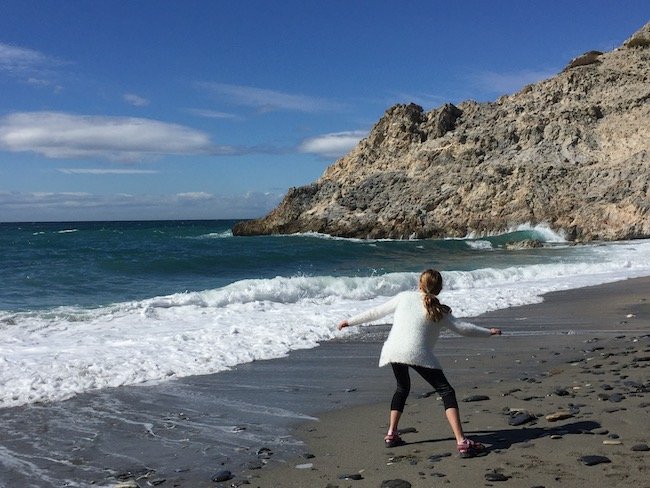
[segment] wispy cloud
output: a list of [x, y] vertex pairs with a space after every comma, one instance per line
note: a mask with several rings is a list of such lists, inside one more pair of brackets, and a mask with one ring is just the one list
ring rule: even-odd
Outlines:
[[183, 155], [192, 154], [226, 154], [233, 149], [226, 147], [215, 147], [206, 133], [179, 125], [141, 118], [114, 117], [79, 115], [57, 112], [19, 112], [0, 118], [0, 149], [16, 152], [27, 151], [34, 152], [50, 158], [98, 158], [116, 161], [136, 161], [167, 154]]
[[399, 92], [385, 105], [390, 105], [396, 103], [414, 103], [419, 105], [426, 109], [444, 104], [450, 99], [440, 95], [421, 93], [413, 93]]
[[160, 173], [155, 170], [133, 169], [114, 168], [110, 169], [94, 168], [58, 168], [57, 171], [66, 174], [71, 174], [80, 175], [84, 174], [91, 175], [134, 175], [155, 174]]
[[135, 94], [125, 94], [123, 97], [124, 101], [132, 105], [137, 107], [141, 107], [149, 105], [150, 101], [147, 99], [139, 96]]
[[197, 87], [229, 103], [251, 107], [263, 112], [283, 110], [313, 113], [344, 110], [344, 106], [340, 103], [332, 100], [300, 94], [293, 94], [274, 90], [241, 85], [226, 84], [213, 82], [197, 82]]
[[40, 65], [46, 64], [48, 61], [48, 57], [37, 51], [26, 48], [0, 43], [0, 69], [9, 71], [24, 70]]
[[210, 200], [214, 198], [214, 195], [206, 192], [186, 192], [184, 193], [177, 193], [176, 195], [177, 199], [194, 201], [203, 200]]
[[35, 87], [52, 87], [57, 91], [61, 89], [60, 84], [55, 80], [59, 77], [56, 73], [57, 68], [68, 63], [47, 55], [35, 50], [3, 43], [0, 43], [0, 72], [20, 80]]
[[299, 151], [305, 153], [313, 153], [325, 158], [336, 158], [344, 155], [356, 146], [361, 139], [367, 135], [367, 131], [349, 131], [343, 132], [325, 134], [304, 140], [299, 147]]
[[544, 70], [520, 70], [522, 71], [504, 72], [500, 73], [496, 72], [488, 71], [476, 74], [472, 80], [485, 90], [499, 95], [512, 93], [516, 92], [528, 84], [535, 83], [553, 76], [558, 71]]
[[239, 117], [235, 115], [230, 113], [217, 111], [206, 109], [186, 109], [185, 111], [190, 114], [200, 117], [206, 118], [223, 119], [235, 119]]
[[46, 221], [59, 220], [129, 220], [134, 218], [145, 219], [203, 218], [208, 219], [233, 218], [252, 218], [264, 215], [277, 205], [282, 197], [281, 193], [269, 192], [253, 192], [236, 195], [216, 195], [205, 192], [193, 192], [163, 195], [138, 195], [122, 194], [100, 195], [88, 193], [34, 193], [0, 192], [0, 221], [25, 221], [42, 220]]

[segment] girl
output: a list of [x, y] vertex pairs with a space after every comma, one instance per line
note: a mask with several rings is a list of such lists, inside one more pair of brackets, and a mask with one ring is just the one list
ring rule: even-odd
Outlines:
[[451, 309], [440, 302], [437, 296], [442, 288], [442, 275], [436, 270], [428, 269], [421, 274], [419, 282], [419, 291], [402, 292], [386, 303], [343, 321], [338, 326], [339, 330], [349, 326], [370, 322], [394, 312], [393, 325], [381, 351], [379, 366], [390, 364], [395, 375], [397, 386], [391, 404], [388, 432], [385, 438], [386, 447], [394, 447], [405, 444], [398, 434], [398, 424], [410, 390], [409, 366], [419, 373], [435, 390], [441, 396], [445, 409], [445, 413], [457, 442], [457, 449], [462, 457], [471, 457], [486, 449], [483, 445], [465, 437], [460, 420], [457, 400], [454, 390], [447, 380], [433, 351], [434, 346], [443, 327], [447, 328], [465, 336], [480, 336], [501, 335], [501, 330], [494, 328], [488, 329], [457, 320], [451, 313]]

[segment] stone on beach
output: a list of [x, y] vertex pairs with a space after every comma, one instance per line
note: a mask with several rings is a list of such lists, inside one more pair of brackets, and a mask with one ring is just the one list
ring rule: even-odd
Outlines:
[[223, 470], [218, 472], [212, 477], [212, 481], [217, 482], [222, 482], [227, 481], [233, 478], [234, 477], [230, 470]]
[[631, 447], [631, 450], [637, 452], [645, 452], [650, 451], [650, 447], [646, 444], [644, 443], [640, 443], [642, 444], [636, 444]]
[[347, 474], [341, 475], [340, 474], [339, 479], [344, 480], [362, 480], [363, 478], [364, 477], [360, 474], [357, 473], [353, 474]]
[[485, 395], [473, 395], [462, 399], [463, 402], [476, 402], [490, 400], [490, 397]]
[[547, 421], [554, 422], [570, 418], [574, 417], [573, 416], [573, 414], [569, 412], [557, 412], [550, 414], [545, 417]]
[[396, 479], [392, 480], [384, 480], [381, 485], [381, 488], [411, 488], [411, 483], [407, 481], [400, 479]]
[[509, 477], [499, 472], [495, 471], [487, 473], [486, 473], [484, 477], [485, 477], [486, 481], [497, 482], [508, 481]]
[[508, 424], [512, 426], [517, 426], [525, 424], [536, 420], [536, 416], [526, 410], [517, 410], [509, 413]]
[[579, 458], [579, 461], [583, 464], [587, 466], [593, 466], [606, 463], [611, 463], [611, 459], [605, 456], [597, 455], [586, 455]]

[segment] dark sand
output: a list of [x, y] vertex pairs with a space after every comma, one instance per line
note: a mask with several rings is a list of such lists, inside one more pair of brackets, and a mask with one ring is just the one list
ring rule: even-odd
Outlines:
[[[650, 307], [650, 277], [546, 295], [544, 303], [499, 311], [479, 317], [473, 322], [504, 329], [503, 337], [446, 339], [439, 342], [439, 356], [460, 400], [470, 395], [487, 395], [489, 400], [460, 404], [467, 433], [489, 446], [488, 456], [468, 460], [458, 458], [439, 400], [420, 379], [413, 376], [413, 389], [400, 427], [417, 430], [403, 435], [408, 445], [388, 451], [383, 445], [389, 402], [394, 386], [391, 370], [376, 366], [386, 327], [369, 327], [352, 336], [274, 360], [251, 363], [223, 373], [187, 378], [152, 386], [125, 387], [84, 394], [64, 402], [0, 410], [0, 487], [100, 486], [143, 487], [147, 486], [380, 487], [384, 480], [403, 479], [415, 487], [505, 484], [512, 487], [553, 486], [624, 486], [649, 487], [648, 452], [632, 450], [633, 446], [650, 443], [649, 359]], [[519, 426], [509, 426], [507, 413], [519, 409], [530, 411], [537, 419]], [[604, 455], [612, 462], [588, 467], [578, 461], [584, 455]], [[211, 478], [222, 469], [232, 472], [232, 479], [218, 483]], [[572, 417], [552, 423], [545, 415], [567, 411]], [[484, 476], [495, 472], [507, 478], [507, 482], [489, 481]], [[341, 475], [361, 475], [361, 480], [341, 480]]]
[[[475, 395], [486, 395], [490, 400], [459, 403], [466, 433], [488, 446], [487, 456], [470, 459], [459, 459], [440, 401], [418, 377], [415, 381], [400, 427], [412, 431], [402, 435], [408, 445], [387, 450], [381, 442], [386, 430], [389, 400], [393, 389], [386, 390], [384, 403], [326, 413], [317, 421], [301, 423], [294, 431], [305, 443], [304, 454], [284, 463], [274, 461], [258, 472], [247, 475], [252, 487], [380, 487], [389, 480], [401, 480], [407, 483], [384, 486], [418, 487], [447, 486], [574, 487], [650, 487], [650, 452], [644, 450], [650, 442], [650, 336], [650, 278], [641, 279], [547, 295], [544, 303], [494, 312], [473, 321], [486, 325], [503, 327], [505, 335], [487, 340], [493, 351], [478, 350], [481, 339], [454, 338], [457, 349], [444, 348], [447, 375], [456, 388], [459, 400]], [[514, 413], [526, 411], [535, 419], [518, 426], [508, 424]], [[547, 330], [550, 335], [521, 337], [506, 335], [511, 331]], [[604, 456], [609, 462], [588, 467], [580, 459], [584, 456]], [[559, 412], [567, 417], [558, 421], [545, 418]], [[353, 474], [363, 479], [340, 479]]]

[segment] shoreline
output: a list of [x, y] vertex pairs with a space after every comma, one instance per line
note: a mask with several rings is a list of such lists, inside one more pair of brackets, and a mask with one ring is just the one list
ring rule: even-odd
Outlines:
[[[31, 405], [0, 410], [0, 462], [5, 468], [0, 474], [0, 486], [109, 486], [136, 487], [156, 485], [185, 487], [230, 486], [245, 482], [262, 487], [323, 486], [330, 482], [335, 486], [379, 486], [360, 464], [365, 458], [369, 466], [386, 465], [386, 451], [382, 444], [388, 397], [393, 393], [394, 381], [388, 369], [376, 367], [386, 327], [371, 326], [355, 335], [320, 344], [318, 348], [294, 351], [286, 357], [240, 365], [230, 371], [175, 380], [159, 385], [122, 387], [87, 393], [61, 403]], [[564, 364], [572, 356], [583, 356], [584, 341], [596, 336], [614, 350], [621, 347], [616, 336], [641, 336], [649, 332], [650, 276], [549, 294], [542, 303], [492, 312], [470, 320], [481, 325], [502, 327], [506, 335], [499, 338], [450, 338], [439, 341], [438, 354], [460, 401], [466, 394], [519, 386], [522, 375], [537, 379], [547, 370]], [[418, 399], [429, 391], [415, 376], [402, 428], [426, 421], [417, 415], [421, 402], [434, 402], [436, 398]], [[422, 428], [421, 453], [439, 444], [434, 439], [450, 437], [439, 406], [434, 404], [435, 432]], [[354, 471], [365, 470], [364, 481], [339, 481], [340, 459], [355, 460]], [[466, 404], [461, 402], [461, 413], [471, 413], [469, 431], [480, 417], [500, 415], [492, 406], [489, 412], [469, 412]], [[227, 469], [235, 477], [224, 483], [212, 482], [214, 475]], [[525, 331], [548, 326], [548, 335], [529, 336]], [[522, 334], [508, 336], [507, 320]], [[302, 456], [310, 450], [317, 455], [311, 461]], [[296, 469], [297, 464], [313, 464], [312, 468]], [[358, 445], [363, 446], [364, 459], [359, 457]], [[444, 463], [459, 462], [454, 456]]]
[[[412, 374], [413, 386], [400, 427], [407, 445], [389, 450], [381, 444], [387, 425], [389, 398], [395, 386], [389, 386], [381, 403], [359, 405], [321, 415], [317, 422], [309, 421], [294, 425], [293, 434], [305, 443], [303, 455], [276, 463], [248, 479], [258, 488], [319, 486], [376, 487], [395, 479], [407, 483], [386, 486], [431, 487], [435, 482], [491, 486], [490, 481], [507, 481], [510, 487], [553, 486], [574, 487], [606, 485], [648, 487], [650, 453], [641, 449], [650, 443], [649, 425], [650, 403], [643, 398], [650, 390], [649, 360], [650, 332], [650, 276], [607, 284], [546, 294], [542, 303], [494, 311], [470, 320], [485, 326], [503, 326], [505, 337], [489, 339], [496, 346], [492, 354], [465, 348], [467, 338], [455, 338], [457, 350], [444, 351], [443, 365], [452, 385], [456, 388], [465, 432], [488, 446], [488, 456], [472, 459], [457, 458], [455, 444], [439, 401], [417, 374]], [[530, 336], [507, 336], [506, 320], [516, 321], [519, 328], [532, 329], [549, 323], [556, 334], [536, 337], [543, 339], [531, 345]], [[534, 419], [519, 426], [510, 426], [509, 419], [522, 412], [529, 412]], [[584, 456], [602, 456], [610, 461], [597, 466], [587, 466], [579, 460]], [[479, 394], [490, 399], [474, 402], [463, 401]], [[549, 421], [546, 416], [556, 414], [566, 419]]]

